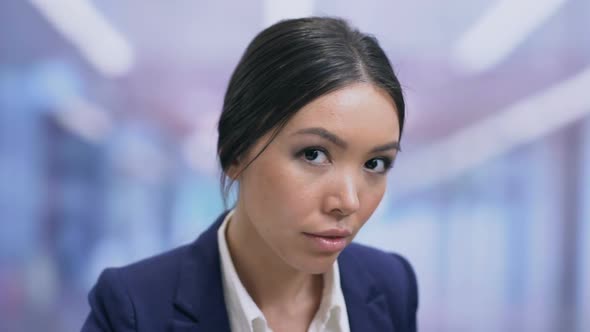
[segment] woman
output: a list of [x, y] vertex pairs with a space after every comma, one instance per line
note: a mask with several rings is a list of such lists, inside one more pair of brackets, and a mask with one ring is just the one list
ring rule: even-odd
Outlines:
[[222, 186], [225, 198], [233, 182], [238, 184], [237, 201], [233, 209], [225, 212], [193, 243], [125, 267], [105, 270], [89, 296], [91, 311], [82, 331], [285, 331], [415, 331], [418, 300], [415, 276], [408, 262], [401, 257], [351, 242], [382, 199], [386, 185], [386, 176], [398, 151], [404, 117], [404, 102], [400, 85], [387, 58], [375, 39], [351, 28], [341, 19], [314, 17], [282, 21], [264, 30], [251, 42], [230, 80], [219, 124], [218, 154], [223, 171]]

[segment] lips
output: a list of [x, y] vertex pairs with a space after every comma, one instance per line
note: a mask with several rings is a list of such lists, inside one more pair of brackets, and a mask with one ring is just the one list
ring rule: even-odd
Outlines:
[[347, 237], [353, 234], [352, 233], [352, 232], [348, 230], [344, 229], [331, 229], [327, 230], [318, 232], [314, 232], [304, 233], [306, 234], [314, 236], [322, 237], [337, 238]]
[[315, 249], [322, 252], [334, 253], [343, 250], [346, 246], [349, 238], [352, 234], [350, 231], [342, 229], [332, 229], [324, 231], [309, 233], [303, 233], [309, 241], [311, 246]]

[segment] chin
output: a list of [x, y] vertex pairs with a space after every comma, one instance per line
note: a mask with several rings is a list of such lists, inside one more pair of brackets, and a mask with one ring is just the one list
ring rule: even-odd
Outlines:
[[297, 269], [302, 272], [310, 274], [322, 274], [327, 272], [331, 270], [338, 256], [339, 255], [332, 255], [328, 256], [307, 257], [297, 265]]

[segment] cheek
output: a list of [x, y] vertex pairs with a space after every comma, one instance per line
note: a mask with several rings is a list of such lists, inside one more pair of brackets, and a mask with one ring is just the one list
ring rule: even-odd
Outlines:
[[290, 220], [301, 220], [313, 207], [313, 202], [318, 202], [317, 195], [317, 190], [314, 189], [315, 181], [311, 178], [309, 173], [304, 172], [298, 164], [296, 160], [286, 158], [278, 158], [276, 156], [270, 160], [268, 158], [260, 159], [260, 163], [254, 164], [250, 172], [245, 178], [245, 194], [253, 197], [246, 197], [246, 200], [256, 205], [258, 211], [264, 211], [268, 218], [272, 218], [275, 222], [278, 218], [286, 222]]
[[361, 195], [361, 207], [359, 211], [359, 218], [362, 223], [361, 227], [373, 213], [378, 206], [380, 204], [384, 194], [385, 193], [386, 183], [385, 179], [384, 179], [377, 183], [373, 183], [367, 186], [363, 191]]

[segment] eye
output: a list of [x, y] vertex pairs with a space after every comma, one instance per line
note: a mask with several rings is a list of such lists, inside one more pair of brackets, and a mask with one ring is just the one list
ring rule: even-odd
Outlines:
[[305, 161], [310, 163], [313, 164], [319, 164], [317, 165], [325, 164], [329, 162], [329, 159], [326, 152], [325, 153], [322, 149], [316, 148], [306, 148], [299, 153], [300, 156], [304, 158]]
[[387, 172], [387, 170], [391, 168], [391, 164], [392, 164], [391, 160], [387, 158], [374, 158], [369, 160], [364, 164], [365, 168], [366, 168], [372, 172], [377, 173], [383, 173]]

